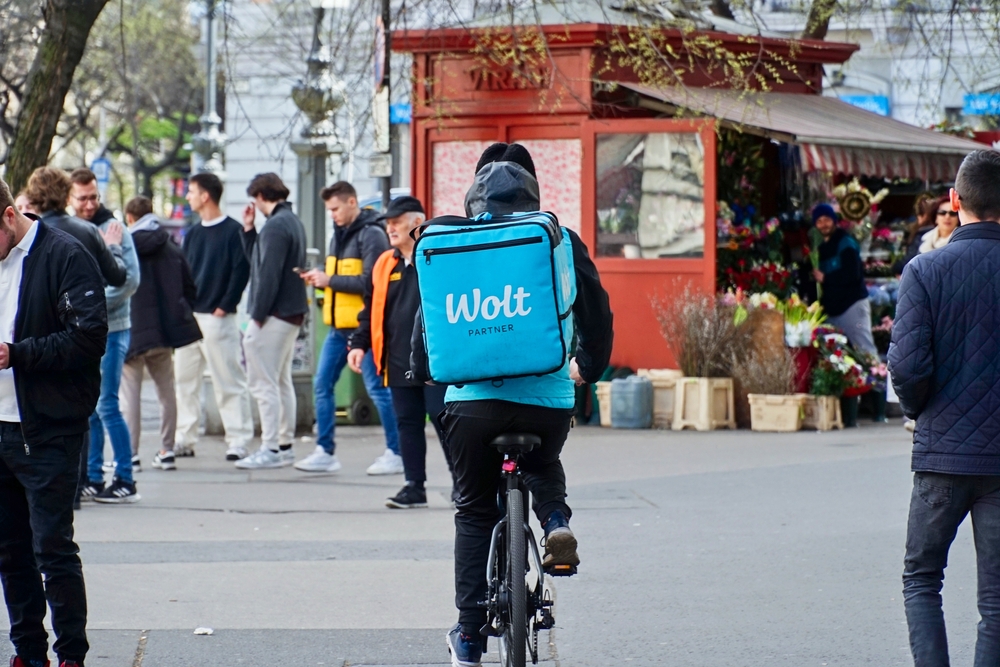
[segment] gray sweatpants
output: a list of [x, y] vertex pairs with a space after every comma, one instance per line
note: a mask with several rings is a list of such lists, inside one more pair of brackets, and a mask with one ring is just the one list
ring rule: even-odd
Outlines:
[[872, 335], [871, 310], [869, 302], [866, 297], [854, 303], [842, 314], [835, 316], [828, 316], [827, 321], [843, 331], [850, 342], [856, 349], [875, 355], [879, 354]]

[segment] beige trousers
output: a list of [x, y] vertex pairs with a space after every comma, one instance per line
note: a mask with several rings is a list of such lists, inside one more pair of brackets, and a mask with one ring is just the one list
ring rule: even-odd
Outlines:
[[174, 383], [173, 350], [169, 348], [154, 348], [132, 358], [124, 363], [119, 392], [119, 398], [122, 412], [129, 430], [133, 456], [138, 454], [141, 426], [141, 389], [145, 370], [147, 370], [154, 382], [160, 405], [160, 424], [161, 449], [165, 451], [173, 451], [177, 416], [177, 408]]
[[260, 416], [262, 445], [277, 451], [280, 445], [293, 444], [296, 424], [296, 400], [292, 377], [292, 363], [295, 343], [300, 327], [270, 316], [261, 328], [252, 319], [246, 330], [243, 342], [250, 391], [257, 403]]
[[253, 436], [253, 423], [246, 377], [240, 362], [240, 335], [235, 315], [229, 314], [221, 318], [211, 314], [194, 313], [203, 335], [202, 340], [176, 350], [174, 358], [178, 412], [176, 438], [179, 444], [192, 447], [197, 443], [203, 379], [206, 365], [212, 381], [213, 391], [225, 432], [227, 445], [231, 447], [248, 446]]

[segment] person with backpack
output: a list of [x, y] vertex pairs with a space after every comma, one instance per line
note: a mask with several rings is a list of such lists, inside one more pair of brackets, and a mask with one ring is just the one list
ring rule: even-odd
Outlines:
[[358, 316], [359, 326], [349, 339], [348, 365], [355, 373], [362, 373], [364, 359], [370, 349], [380, 377], [391, 393], [399, 434], [406, 484], [394, 497], [387, 499], [386, 505], [393, 509], [426, 508], [426, 420], [428, 416], [438, 434], [450, 472], [452, 466], [449, 452], [444, 439], [440, 416], [444, 409], [446, 385], [414, 385], [408, 378], [413, 323], [420, 302], [413, 256], [414, 239], [410, 236], [425, 220], [424, 210], [419, 200], [409, 195], [392, 200], [380, 219], [385, 221], [391, 249], [384, 252], [375, 263], [369, 285], [364, 298], [365, 307]]
[[[529, 273], [542, 279], [553, 270], [548, 266], [536, 267], [513, 262], [505, 265], [467, 265], [468, 273], [451, 281], [459, 295], [426, 289], [421, 277], [421, 311], [414, 325], [411, 367], [414, 381], [431, 381], [436, 354], [431, 348], [431, 308], [443, 303], [447, 322], [462, 323], [460, 335], [468, 342], [448, 346], [448, 360], [454, 368], [480, 363], [462, 356], [477, 341], [489, 341], [493, 352], [488, 361], [514, 361], [550, 353], [553, 342], [538, 340], [518, 348], [525, 353], [511, 360], [509, 339], [532, 326], [527, 315], [543, 313], [567, 291], [576, 295], [568, 300], [572, 317], [554, 313], [563, 325], [562, 347], [555, 343], [556, 370], [547, 374], [469, 383], [448, 388], [442, 421], [453, 461], [458, 494], [455, 549], [456, 602], [460, 619], [447, 636], [453, 666], [478, 667], [485, 644], [480, 632], [488, 617], [481, 603], [487, 595], [486, 569], [493, 527], [500, 517], [496, 494], [503, 455], [489, 444], [498, 436], [515, 431], [540, 436], [541, 446], [522, 456], [518, 464], [534, 500], [533, 508], [545, 532], [543, 567], [578, 566], [577, 541], [568, 524], [572, 513], [566, 502], [566, 477], [559, 457], [572, 423], [576, 384], [597, 382], [609, 362], [613, 340], [613, 319], [607, 294], [582, 239], [572, 231], [560, 227], [562, 259], [573, 269], [559, 272], [559, 285], [549, 283], [548, 294], [516, 284]], [[466, 197], [466, 215], [481, 225], [500, 216], [540, 211], [539, 191], [532, 158], [524, 146], [499, 143], [488, 147], [477, 164], [475, 180]], [[439, 258], [447, 257], [443, 248], [419, 250], [431, 237], [436, 222], [469, 228], [470, 223], [438, 218], [427, 224], [417, 246], [418, 277]], [[516, 248], [546, 247], [530, 241], [511, 239], [483, 245]], [[499, 294], [465, 287], [478, 283], [485, 284], [500, 278]], [[574, 351], [568, 349], [574, 323], [577, 343]], [[472, 262], [485, 253], [471, 251], [465, 256]], [[461, 249], [448, 247], [453, 259]]]

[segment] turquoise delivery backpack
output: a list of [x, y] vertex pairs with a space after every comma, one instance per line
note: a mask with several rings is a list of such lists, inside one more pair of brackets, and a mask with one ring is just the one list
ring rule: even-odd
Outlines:
[[559, 370], [567, 362], [573, 331], [571, 312], [577, 293], [570, 238], [551, 212], [531, 212], [492, 216], [487, 212], [473, 219], [450, 216], [433, 219], [423, 227], [413, 254], [420, 296], [429, 374], [434, 383], [458, 385], [548, 374]]

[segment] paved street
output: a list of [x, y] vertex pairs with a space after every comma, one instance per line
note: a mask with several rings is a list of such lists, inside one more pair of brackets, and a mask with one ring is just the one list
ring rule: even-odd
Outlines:
[[[633, 432], [577, 427], [565, 451], [574, 527], [581, 541], [582, 574], [557, 583], [557, 629], [552, 633], [545, 664], [567, 666], [629, 665], [802, 667], [909, 664], [909, 655], [900, 592], [900, 577], [909, 486], [907, 434], [896, 424], [842, 432], [793, 434]], [[179, 459], [179, 471], [166, 473], [148, 468], [155, 446], [155, 421], [146, 420], [143, 448], [144, 471], [136, 478], [143, 501], [133, 506], [85, 506], [76, 523], [89, 590], [91, 651], [88, 667], [191, 667], [209, 665], [440, 665], [448, 662], [443, 634], [454, 621], [451, 571], [452, 512], [447, 503], [447, 474], [439, 449], [429, 456], [430, 510], [391, 511], [381, 504], [401, 483], [401, 476], [369, 478], [363, 470], [382, 449], [378, 428], [340, 428], [339, 454], [345, 469], [334, 475], [306, 475], [291, 469], [246, 473], [224, 462], [221, 439], [204, 439], [195, 459]], [[968, 526], [963, 526], [947, 573], [946, 603], [954, 664], [971, 663], [975, 626], [974, 560]], [[214, 636], [194, 636], [199, 626], [214, 628]], [[311, 451], [312, 442], [299, 442], [298, 455]]]

